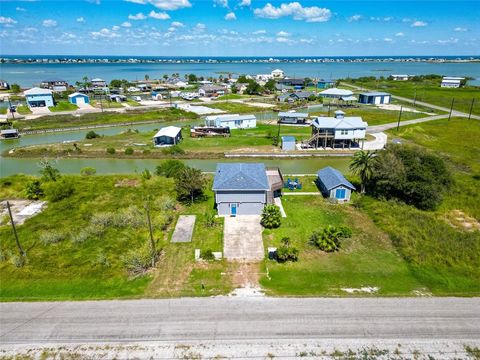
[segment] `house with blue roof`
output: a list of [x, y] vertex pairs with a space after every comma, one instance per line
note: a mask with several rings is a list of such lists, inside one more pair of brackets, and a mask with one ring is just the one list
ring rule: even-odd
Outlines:
[[337, 202], [348, 202], [350, 199], [352, 191], [356, 188], [347, 180], [345, 178], [341, 172], [329, 166], [318, 171], [317, 176], [317, 184], [321, 191], [324, 196]]
[[274, 197], [281, 195], [281, 190], [283, 187], [283, 178], [279, 169], [267, 169], [263, 163], [218, 163], [216, 170], [212, 190], [214, 191], [216, 207], [219, 215], [227, 216], [248, 215], [260, 215], [265, 205], [274, 203]]

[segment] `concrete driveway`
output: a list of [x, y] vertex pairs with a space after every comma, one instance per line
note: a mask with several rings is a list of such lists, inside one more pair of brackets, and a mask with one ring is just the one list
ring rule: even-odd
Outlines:
[[224, 257], [228, 260], [259, 261], [264, 258], [264, 249], [262, 235], [263, 228], [260, 224], [261, 217], [258, 215], [243, 215], [245, 216], [229, 217], [225, 217], [224, 228]]

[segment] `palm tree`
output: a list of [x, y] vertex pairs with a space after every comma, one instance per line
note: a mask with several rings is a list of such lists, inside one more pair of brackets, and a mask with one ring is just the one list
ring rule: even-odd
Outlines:
[[371, 177], [373, 173], [374, 152], [360, 150], [355, 153], [349, 167], [352, 172], [359, 175], [361, 182], [361, 193], [365, 193], [365, 186], [368, 181]]

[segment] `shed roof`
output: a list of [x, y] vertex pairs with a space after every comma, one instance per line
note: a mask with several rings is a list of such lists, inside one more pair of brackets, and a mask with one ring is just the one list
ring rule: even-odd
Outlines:
[[339, 96], [339, 97], [344, 96], [352, 96], [353, 94], [353, 92], [349, 90], [335, 88], [331, 88], [320, 92], [320, 95]]
[[36, 87], [31, 88], [31, 89], [24, 91], [24, 95], [52, 95], [52, 91], [53, 90], [40, 88]]
[[17, 134], [18, 132], [18, 130], [16, 129], [3, 129], [5, 130], [0, 130], [0, 134], [4, 135], [9, 134]]
[[390, 93], [382, 92], [364, 92], [366, 93], [362, 93], [359, 95], [368, 96], [391, 96], [391, 94]]
[[225, 114], [223, 115], [214, 115], [208, 116], [207, 115], [206, 120], [215, 120], [215, 121], [219, 120], [220, 122], [224, 122], [240, 120], [256, 120], [256, 119], [255, 115], [249, 115], [229, 114]]
[[339, 129], [349, 130], [358, 129], [365, 129], [369, 125], [360, 117], [346, 117], [342, 118], [326, 117], [318, 117], [312, 121], [312, 126], [315, 126], [316, 128]]
[[95, 78], [90, 80], [92, 81], [90, 82], [104, 82], [104, 80], [100, 78]]
[[176, 137], [181, 130], [181, 128], [173, 126], [168, 126], [163, 128], [162, 128], [155, 134], [153, 138], [156, 138], [162, 136], [172, 137]]
[[74, 93], [68, 95], [69, 98], [71, 98], [79, 96], [86, 97], [88, 98], [88, 95], [78, 92], [74, 92]]
[[340, 99], [344, 101], [357, 101], [357, 98], [356, 97], [352, 95], [353, 96], [342, 96]]
[[317, 174], [319, 179], [323, 184], [328, 191], [342, 185], [355, 191], [355, 187], [347, 180], [345, 178], [342, 173], [332, 167], [328, 166], [320, 170]]
[[308, 91], [299, 91], [294, 93], [291, 95], [295, 95], [300, 98], [308, 98], [312, 95], [315, 95], [315, 93]]
[[244, 190], [248, 191], [263, 190], [269, 190], [269, 184], [265, 166], [263, 163], [218, 163], [213, 184], [213, 190]]
[[278, 115], [280, 117], [284, 117], [301, 118], [306, 118], [310, 115], [308, 113], [290, 112], [279, 112]]
[[293, 136], [283, 136], [281, 137], [282, 141], [283, 142], [296, 142], [296, 138]]

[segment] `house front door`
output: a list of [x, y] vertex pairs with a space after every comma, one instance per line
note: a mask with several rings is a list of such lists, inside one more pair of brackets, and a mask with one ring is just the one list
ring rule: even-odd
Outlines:
[[235, 217], [237, 214], [237, 204], [233, 203], [232, 202], [230, 209], [231, 207], [231, 216]]

